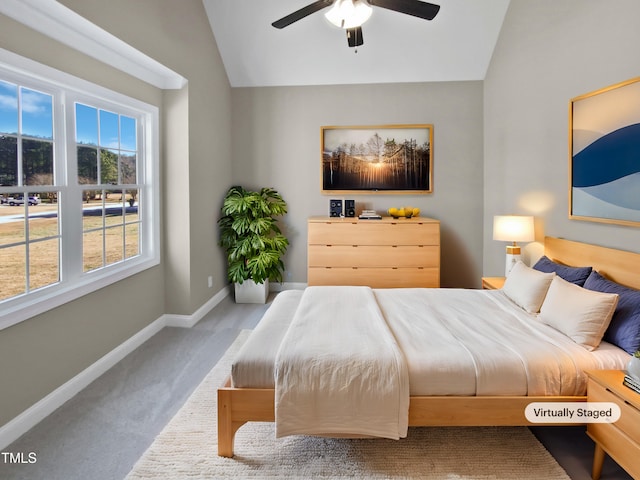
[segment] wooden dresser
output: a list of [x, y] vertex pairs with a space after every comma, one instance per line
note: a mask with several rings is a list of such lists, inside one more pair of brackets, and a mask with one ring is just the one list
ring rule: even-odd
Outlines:
[[640, 478], [640, 394], [623, 385], [624, 372], [617, 370], [607, 371], [588, 371], [588, 385], [587, 402], [610, 402], [618, 405], [622, 414], [616, 423], [589, 423], [587, 427], [587, 433], [596, 443], [593, 466], [592, 478], [596, 480], [600, 477], [605, 453], [609, 455], [634, 478]]
[[422, 217], [393, 219], [392, 217], [384, 217], [380, 220], [361, 220], [353, 218], [311, 217], [308, 221], [308, 285], [366, 285], [375, 288], [421, 287], [440, 287], [440, 225], [438, 220]]

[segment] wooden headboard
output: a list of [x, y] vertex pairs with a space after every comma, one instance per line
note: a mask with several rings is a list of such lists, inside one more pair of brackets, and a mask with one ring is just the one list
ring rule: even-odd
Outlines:
[[545, 237], [544, 250], [547, 257], [559, 263], [571, 266], [591, 266], [602, 275], [616, 282], [640, 290], [640, 254], [636, 253], [553, 237]]

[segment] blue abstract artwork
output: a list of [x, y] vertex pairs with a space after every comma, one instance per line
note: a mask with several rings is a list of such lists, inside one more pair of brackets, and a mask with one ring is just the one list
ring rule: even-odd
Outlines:
[[640, 77], [571, 100], [571, 163], [570, 168], [571, 190], [570, 217], [575, 218], [612, 223], [631, 224], [640, 224]]

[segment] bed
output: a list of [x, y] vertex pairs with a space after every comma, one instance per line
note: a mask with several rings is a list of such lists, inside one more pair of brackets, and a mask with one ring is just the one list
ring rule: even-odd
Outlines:
[[[521, 273], [511, 275], [503, 291], [448, 289], [380, 289], [330, 287], [326, 290], [289, 291], [280, 293], [243, 347], [228, 379], [218, 390], [218, 455], [232, 458], [235, 432], [248, 421], [276, 422], [276, 436], [295, 434], [320, 434], [341, 437], [340, 424], [354, 412], [367, 408], [376, 422], [367, 420], [345, 433], [350, 436], [368, 435], [400, 439], [408, 426], [446, 426], [531, 425], [525, 415], [525, 407], [533, 402], [573, 402], [586, 400], [586, 369], [621, 369], [629, 358], [628, 345], [598, 339], [593, 340], [581, 330], [566, 326], [568, 298], [578, 289], [558, 277], [564, 266], [589, 267], [600, 274], [589, 275], [621, 287], [640, 289], [640, 254], [606, 248], [547, 236], [545, 240], [545, 259], [555, 273], [548, 271], [543, 263], [534, 275], [529, 267], [520, 266]], [[317, 328], [313, 318], [323, 314], [334, 324], [344, 323], [344, 316], [362, 319], [362, 324], [355, 323], [349, 336], [335, 340], [337, 356], [366, 337], [379, 337], [389, 328], [391, 341], [384, 347], [389, 354], [378, 353], [361, 361], [367, 365], [387, 355], [399, 380], [388, 393], [382, 383], [379, 402], [371, 405], [344, 388], [321, 401], [313, 400], [315, 409], [327, 417], [327, 424], [304, 431], [296, 421], [308, 412], [297, 410], [288, 412], [280, 405], [309, 403], [297, 390], [289, 397], [279, 378], [297, 378], [293, 383], [306, 382], [306, 376], [291, 377], [283, 373], [289, 363], [286, 355], [308, 364], [303, 371], [315, 367], [317, 352], [305, 359], [304, 353], [322, 347], [322, 328], [331, 329], [332, 325]], [[427, 315], [416, 331], [407, 319], [443, 308], [448, 319], [446, 330], [433, 330]], [[618, 297], [607, 285], [598, 294], [596, 307], [605, 313], [617, 307]], [[528, 286], [522, 296], [523, 281], [548, 282], [537, 307]], [[397, 410], [409, 413], [384, 431], [374, 426], [398, 415]], [[462, 346], [449, 347], [447, 337], [463, 341], [467, 334], [472, 335]], [[441, 349], [459, 348], [459, 352], [448, 360]], [[514, 346], [503, 348], [509, 341], [504, 335], [516, 338]], [[293, 345], [293, 353], [283, 353], [285, 343]], [[304, 314], [308, 309], [311, 320], [304, 326]], [[354, 304], [353, 310], [339, 308], [346, 303]], [[347, 370], [334, 363], [330, 370]], [[336, 297], [328, 302], [317, 295]], [[347, 301], [355, 296], [362, 296], [356, 303]], [[589, 292], [586, 304], [597, 294]], [[595, 328], [611, 328], [608, 322]], [[548, 370], [558, 370], [557, 374], [548, 376]], [[300, 345], [306, 337], [313, 343]], [[541, 344], [530, 340], [540, 336]], [[583, 297], [577, 297], [581, 305], [585, 304]], [[571, 276], [580, 269], [569, 269]], [[400, 367], [399, 357], [407, 362]], [[485, 324], [480, 317], [490, 317]], [[552, 367], [545, 361], [552, 357]], [[420, 355], [427, 350], [431, 356]]]

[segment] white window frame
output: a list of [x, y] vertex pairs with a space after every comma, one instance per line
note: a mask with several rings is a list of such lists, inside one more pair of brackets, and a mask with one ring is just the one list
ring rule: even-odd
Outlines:
[[[160, 264], [160, 238], [159, 111], [157, 107], [81, 79], [0, 48], [0, 67], [19, 83], [28, 87], [41, 86], [42, 91], [55, 91], [54, 104], [55, 158], [65, 158], [71, 153], [66, 161], [56, 163], [56, 185], [44, 188], [64, 192], [64, 198], [59, 204], [62, 232], [61, 249], [60, 282], [29, 293], [8, 299], [0, 302], [0, 330], [15, 324]], [[140, 255], [88, 272], [82, 273], [82, 191], [84, 186], [77, 183], [75, 129], [75, 101], [101, 108], [117, 108], [117, 112], [143, 119], [137, 135], [142, 154], [138, 161], [138, 175], [140, 207]], [[78, 246], [69, 238], [78, 239]], [[77, 199], [68, 203], [68, 197]], [[64, 115], [55, 114], [59, 109]]]

